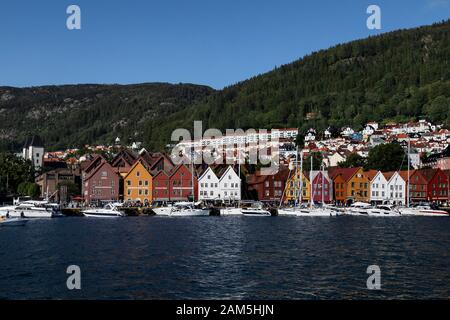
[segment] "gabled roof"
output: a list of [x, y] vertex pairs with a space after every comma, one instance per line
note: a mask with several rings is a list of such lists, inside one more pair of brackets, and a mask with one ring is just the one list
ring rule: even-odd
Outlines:
[[31, 146], [34, 147], [38, 147], [43, 148], [44, 146], [44, 145], [41, 139], [38, 135], [34, 135], [30, 138], [27, 138], [24, 145], [24, 148], [27, 148]]
[[342, 177], [345, 181], [349, 181], [361, 168], [362, 167], [352, 168], [343, 168], [335, 167], [330, 170], [330, 175], [333, 180], [339, 175], [343, 176]]
[[86, 180], [90, 179], [93, 176], [98, 172], [100, 168], [106, 165], [107, 166], [111, 168], [111, 172], [112, 170], [118, 177], [119, 175], [118, 173], [114, 171], [114, 169], [107, 161], [103, 159], [101, 163], [97, 167], [96, 165], [95, 169], [88, 173], [88, 177], [87, 175]]
[[106, 160], [102, 155], [98, 154], [93, 158], [89, 164], [84, 170], [85, 173], [88, 174], [94, 169], [101, 164], [100, 163], [100, 162], [105, 161], [106, 163]]
[[389, 180], [395, 175], [396, 171], [391, 171], [389, 172], [384, 172], [382, 173], [386, 179], [387, 181], [391, 181]]
[[364, 174], [368, 177], [370, 181], [374, 179], [373, 178], [377, 175], [379, 171], [371, 169], [372, 170], [365, 171]]
[[427, 180], [427, 182], [431, 181], [436, 174], [438, 173], [439, 169], [436, 169], [428, 168], [426, 169], [422, 169], [418, 170], [421, 175]]
[[213, 174], [216, 178], [218, 181], [219, 179], [215, 173], [212, 169], [213, 168], [209, 167], [207, 169], [203, 171], [203, 172], [198, 179], [198, 180], [202, 180], [204, 176], [206, 176], [207, 173], [209, 173]]
[[114, 167], [119, 166], [119, 162], [122, 160], [124, 161], [126, 165], [131, 166], [135, 163], [137, 159], [137, 155], [135, 154], [130, 150], [126, 149], [122, 149], [119, 153], [115, 155], [115, 156], [111, 162], [111, 165]]
[[126, 175], [125, 174], [124, 179], [128, 177], [131, 172], [139, 165], [137, 164], [141, 164], [147, 172], [148, 174], [152, 176], [151, 171], [148, 166], [148, 165], [143, 159], [139, 158], [140, 159], [137, 159], [133, 165], [128, 171]]
[[231, 165], [229, 165], [227, 169], [224, 171], [219, 180], [220, 181], [226, 176], [229, 171], [232, 171], [236, 177], [237, 175], [238, 177], [237, 173], [236, 173]]

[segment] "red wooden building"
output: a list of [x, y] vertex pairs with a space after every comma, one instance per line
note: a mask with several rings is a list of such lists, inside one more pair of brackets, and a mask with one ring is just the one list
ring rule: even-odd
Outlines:
[[[192, 200], [192, 175], [191, 170], [187, 165], [182, 164], [174, 168], [169, 178], [170, 186], [169, 193], [171, 201], [187, 201]], [[198, 181], [194, 173], [194, 179], [193, 177], [194, 185], [194, 195], [196, 201], [197, 199], [198, 185]]]
[[170, 177], [165, 171], [161, 170], [153, 176], [153, 201], [169, 201], [170, 199]]
[[279, 168], [279, 170], [271, 175], [262, 175], [260, 171], [253, 174], [248, 175], [247, 180], [247, 184], [248, 192], [252, 194], [253, 198], [257, 200], [268, 202], [279, 202], [282, 198], [289, 172], [288, 168], [283, 166]]
[[427, 202], [438, 202], [442, 203], [448, 201], [448, 196], [449, 182], [448, 177], [445, 172], [439, 169], [434, 169], [428, 168], [426, 169], [414, 170], [410, 178], [410, 198], [412, 202], [418, 202], [422, 201]]
[[[317, 171], [313, 171], [312, 177], [313, 177], [311, 194], [313, 194], [313, 200], [315, 203], [322, 202], [322, 199], [326, 203], [331, 203], [333, 196], [333, 182], [329, 177], [327, 172]], [[309, 177], [309, 173], [307, 173], [306, 176]]]

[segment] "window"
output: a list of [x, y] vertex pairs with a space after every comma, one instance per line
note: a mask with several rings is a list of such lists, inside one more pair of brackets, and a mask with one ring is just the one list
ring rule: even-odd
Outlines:
[[131, 180], [127, 180], [127, 186], [131, 186]]
[[138, 170], [136, 173], [137, 178], [138, 177], [140, 177], [140, 172]]
[[130, 196], [131, 195], [131, 191], [129, 188], [127, 191], [127, 195]]
[[148, 180], [145, 180], [144, 185], [146, 186], [150, 185], [149, 184]]

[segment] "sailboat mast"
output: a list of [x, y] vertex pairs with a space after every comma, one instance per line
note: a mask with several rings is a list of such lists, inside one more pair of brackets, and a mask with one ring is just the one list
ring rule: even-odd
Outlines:
[[408, 166], [407, 171], [407, 187], [406, 194], [407, 198], [406, 203], [407, 201], [407, 207], [411, 206], [410, 205], [410, 137], [408, 137], [408, 141], [407, 158], [408, 158], [407, 165]]
[[322, 183], [321, 182], [322, 186], [322, 205], [324, 205], [324, 167], [322, 163], [321, 181]]
[[303, 149], [300, 153], [300, 186], [300, 193], [299, 197], [300, 205], [302, 204], [302, 200], [303, 186]]
[[192, 201], [193, 205], [195, 203], [194, 188], [194, 155], [194, 151], [192, 151], [191, 156], [191, 187]]
[[310, 206], [312, 209], [313, 205], [313, 194], [314, 196], [313, 187], [312, 175], [313, 167], [313, 155], [311, 151], [310, 153], [310, 185], [311, 189], [310, 193]]

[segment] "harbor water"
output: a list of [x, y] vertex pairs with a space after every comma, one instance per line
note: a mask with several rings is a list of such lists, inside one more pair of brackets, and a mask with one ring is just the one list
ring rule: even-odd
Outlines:
[[[450, 218], [417, 217], [385, 218], [354, 217], [348, 216], [323, 218], [299, 217], [201, 217], [171, 218], [141, 216], [114, 219], [62, 218], [33, 220], [20, 227], [0, 226], [0, 299], [431, 299], [450, 299]], [[69, 265], [78, 265], [81, 271], [81, 290], [69, 290], [65, 284], [69, 276], [66, 272]], [[367, 290], [367, 268], [371, 265], [379, 266], [381, 273], [381, 290]]]

